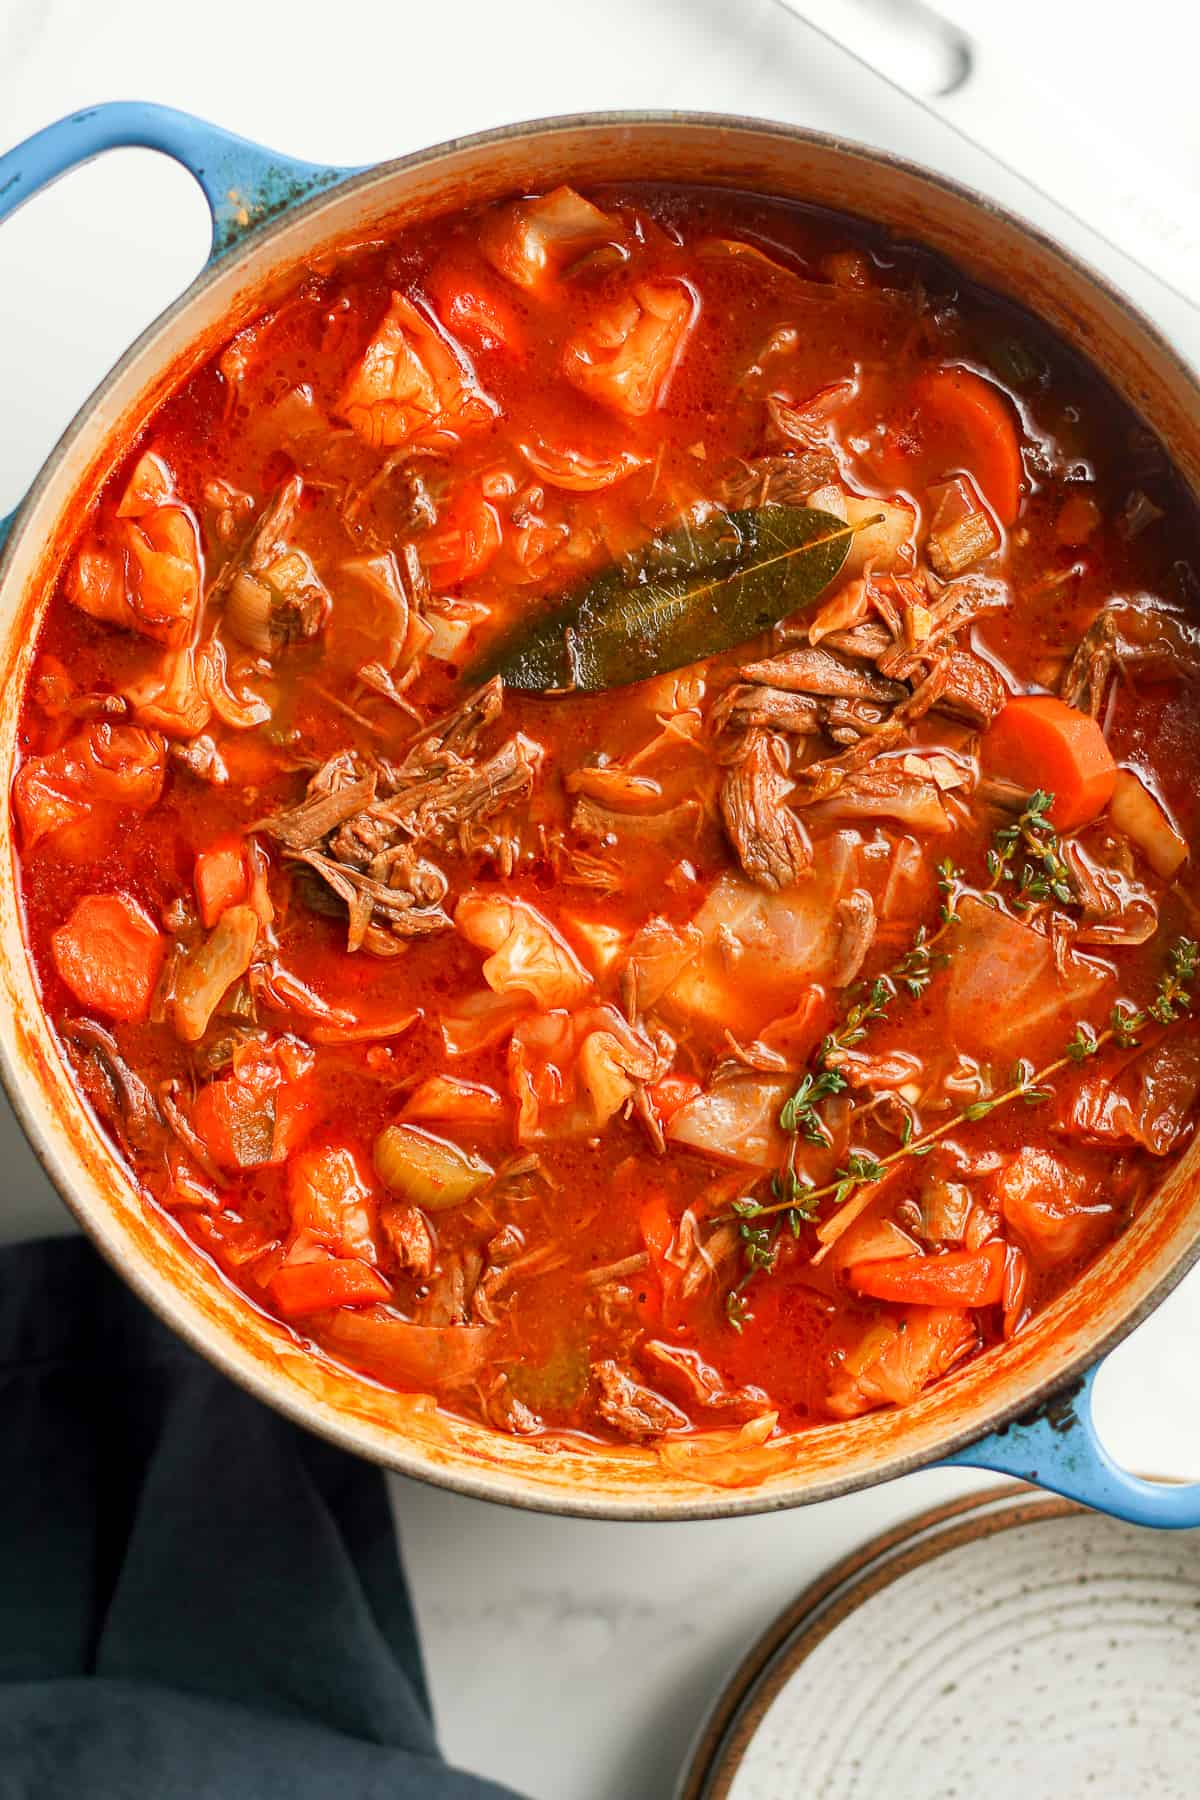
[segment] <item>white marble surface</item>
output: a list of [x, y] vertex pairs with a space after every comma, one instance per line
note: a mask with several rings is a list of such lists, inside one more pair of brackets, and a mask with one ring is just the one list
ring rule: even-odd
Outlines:
[[[1129, 286], [1200, 361], [1200, 323], [1192, 312], [880, 83], [868, 77], [767, 0], [524, 0], [518, 10], [479, 0], [267, 4], [269, 0], [158, 1], [0, 0], [0, 140], [5, 146], [59, 114], [99, 99], [136, 96], [173, 103], [307, 158], [359, 164], [505, 120], [590, 107], [704, 107], [786, 118], [885, 145], [957, 174], [1040, 220]], [[707, 1700], [746, 1643], [813, 1573], [876, 1530], [977, 1478], [933, 1471], [820, 1508], [772, 1518], [667, 1527], [591, 1524], [502, 1511], [407, 1483], [394, 1489], [446, 1747], [455, 1760], [512, 1782], [537, 1800], [664, 1800]], [[186, 174], [145, 152], [121, 152], [71, 177], [0, 230], [0, 514], [14, 504], [76, 405], [138, 329], [186, 284], [206, 253], [206, 212]], [[958, 0], [958, 16], [985, 29], [1003, 28], [1052, 91], [1063, 84], [1112, 131], [1195, 165], [1200, 136], [1191, 75], [1200, 27], [1168, 0], [1142, 0], [1137, 33], [1110, 0], [1054, 9], [1026, 0]], [[1200, 1476], [1199, 1273], [1112, 1359], [1100, 1381], [1100, 1418], [1111, 1449], [1133, 1467]], [[7, 1111], [0, 1112], [0, 1156], [8, 1173], [0, 1203], [0, 1241], [68, 1227]], [[1013, 130], [1030, 98], [1012, 95]]]

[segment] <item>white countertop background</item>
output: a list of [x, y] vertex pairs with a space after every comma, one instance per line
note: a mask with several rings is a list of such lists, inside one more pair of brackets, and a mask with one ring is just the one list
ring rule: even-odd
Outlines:
[[[202, 9], [172, 0], [0, 0], [0, 150], [59, 115], [106, 98], [145, 98], [180, 106], [308, 160], [361, 165], [488, 125], [557, 112], [620, 107], [708, 108], [786, 119], [880, 144], [952, 173], [1031, 215], [1114, 276], [1200, 361], [1200, 318], [1050, 206], [767, 0], [530, 0], [512, 8], [487, 0], [294, 1], [210, 0]], [[588, 1523], [506, 1511], [398, 1480], [393, 1489], [445, 1747], [452, 1760], [510, 1782], [537, 1800], [666, 1800], [705, 1706], [752, 1637], [820, 1570], [880, 1528], [988, 1478], [936, 1470], [816, 1508], [768, 1518], [666, 1526]], [[186, 285], [207, 253], [207, 213], [187, 174], [150, 152], [124, 151], [73, 175], [0, 229], [0, 515], [14, 506], [72, 412], [136, 333]], [[1194, 176], [1200, 144], [1193, 80], [1200, 21], [1167, 0], [1142, 0], [1134, 32], [1127, 9], [1103, 0], [1052, 8], [1033, 0], [958, 0], [958, 18], [981, 31], [1002, 29], [1040, 79], [1102, 116], [1117, 141], [1134, 138]], [[1200, 1270], [1111, 1359], [1099, 1383], [1099, 1419], [1111, 1451], [1133, 1468], [1200, 1477]], [[0, 1242], [71, 1227], [0, 1101]], [[1028, 96], [1012, 94], [1011, 127], [1017, 131]]]

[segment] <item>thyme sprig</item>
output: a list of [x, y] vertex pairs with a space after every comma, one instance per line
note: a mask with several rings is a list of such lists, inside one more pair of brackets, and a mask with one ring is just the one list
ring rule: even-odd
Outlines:
[[[887, 1016], [889, 1007], [904, 993], [921, 999], [937, 970], [949, 963], [949, 954], [938, 945], [959, 924], [958, 899], [965, 886], [965, 872], [947, 858], [938, 864], [939, 922], [932, 932], [921, 924], [908, 948], [873, 981], [865, 996], [853, 1004], [840, 1025], [824, 1038], [794, 1093], [782, 1106], [779, 1122], [783, 1130], [820, 1146], [833, 1141], [820, 1109], [824, 1101], [844, 1091], [846, 1083], [837, 1066], [842, 1053], [863, 1042], [872, 1023]], [[1051, 897], [1066, 905], [1077, 899], [1073, 878], [1061, 854], [1058, 837], [1048, 819], [1055, 795], [1040, 789], [1031, 796], [1017, 821], [996, 830], [984, 864], [988, 883], [976, 892], [986, 901], [1007, 883], [1018, 882], [1010, 902], [1020, 912]], [[1017, 881], [1013, 865], [1022, 850], [1026, 858]]]
[[768, 1225], [753, 1223], [759, 1208], [753, 1200], [734, 1201], [732, 1210], [739, 1218], [743, 1273], [739, 1281], [726, 1293], [725, 1302], [726, 1318], [736, 1331], [741, 1331], [748, 1313], [746, 1291], [757, 1275], [773, 1273], [776, 1265], [779, 1241], [786, 1229], [797, 1239], [807, 1216], [798, 1206], [785, 1203], [784, 1208]]
[[1019, 851], [1024, 851], [1027, 860], [1022, 864], [1014, 892], [1008, 896], [1010, 904], [1018, 911], [1026, 911], [1035, 905], [1056, 901], [1063, 905], [1073, 904], [1078, 897], [1074, 878], [1062, 855], [1058, 837], [1049, 817], [1055, 795], [1038, 789], [1030, 798], [1020, 817], [1012, 824], [996, 830], [987, 863], [990, 880], [989, 892], [1014, 879], [1013, 863]]
[[[1192, 1007], [1192, 986], [1200, 959], [1200, 947], [1191, 939], [1179, 938], [1168, 951], [1167, 968], [1159, 980], [1155, 998], [1144, 1011], [1120, 1002], [1113, 1008], [1106, 1028], [1098, 1033], [1087, 1023], [1080, 1023], [1059, 1055], [1036, 1071], [1028, 1059], [1018, 1062], [1004, 1091], [971, 1104], [937, 1126], [916, 1136], [879, 1159], [857, 1152], [830, 1182], [805, 1189], [804, 1202], [809, 1213], [817, 1202], [834, 1195], [836, 1212], [866, 1182], [876, 1183], [891, 1168], [908, 1157], [925, 1155], [938, 1141], [966, 1123], [975, 1122], [1016, 1101], [1029, 1105], [1040, 1104], [1052, 1096], [1051, 1081], [1063, 1070], [1093, 1057], [1110, 1041], [1122, 1048], [1137, 1047], [1139, 1031], [1151, 1023], [1169, 1026]], [[742, 1202], [738, 1216], [744, 1221], [761, 1219], [779, 1211], [790, 1202]]]

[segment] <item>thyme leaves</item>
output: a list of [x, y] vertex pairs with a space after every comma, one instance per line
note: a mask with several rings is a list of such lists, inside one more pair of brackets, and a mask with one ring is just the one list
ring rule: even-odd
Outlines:
[[[1151, 1025], [1168, 1027], [1189, 1012], [1193, 1004], [1193, 987], [1200, 968], [1200, 944], [1181, 936], [1171, 945], [1153, 999], [1142, 1009], [1122, 1000], [1113, 1007], [1107, 1025], [1099, 1032], [1087, 1021], [1080, 1021], [1058, 1055], [1038, 1069], [1026, 1058], [1017, 1063], [1003, 1091], [970, 1103], [936, 1126], [919, 1134], [906, 1129], [897, 1148], [879, 1157], [856, 1149], [828, 1182], [819, 1185], [805, 1184], [788, 1164], [793, 1192], [781, 1195], [779, 1176], [773, 1180], [771, 1200], [761, 1202], [748, 1198], [737, 1202], [735, 1210], [743, 1238], [745, 1274], [727, 1298], [727, 1315], [740, 1331], [750, 1313], [744, 1291], [755, 1274], [774, 1272], [783, 1220], [797, 1237], [802, 1223], [815, 1219], [820, 1202], [833, 1198], [833, 1209], [822, 1225], [823, 1243], [813, 1260], [820, 1260], [835, 1238], [826, 1229], [844, 1207], [862, 1204], [864, 1188], [876, 1185], [906, 1159], [927, 1155], [945, 1136], [1013, 1104], [1041, 1105], [1053, 1097], [1055, 1079], [1064, 1071], [1088, 1062], [1110, 1043], [1122, 1051], [1138, 1047], [1141, 1032]], [[764, 1219], [779, 1220], [775, 1229], [761, 1225]], [[828, 1135], [815, 1140], [828, 1145]]]

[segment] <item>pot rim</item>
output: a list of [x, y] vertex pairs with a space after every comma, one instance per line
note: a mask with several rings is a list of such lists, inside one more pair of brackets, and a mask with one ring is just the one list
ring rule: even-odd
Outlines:
[[[272, 1379], [260, 1363], [241, 1356], [220, 1328], [205, 1329], [160, 1292], [140, 1262], [128, 1263], [119, 1254], [111, 1206], [103, 1199], [94, 1217], [92, 1201], [78, 1192], [22, 1089], [31, 1077], [16, 1054], [12, 1033], [0, 1034], [0, 1082], [40, 1165], [76, 1222], [112, 1267], [167, 1327], [224, 1374], [292, 1422], [389, 1470], [469, 1498], [550, 1514], [631, 1522], [663, 1522], [751, 1516], [829, 1500], [930, 1467], [1015, 1422], [1023, 1422], [1083, 1375], [1150, 1315], [1200, 1259], [1200, 1219], [1146, 1294], [1021, 1394], [942, 1434], [933, 1449], [915, 1447], [884, 1455], [875, 1467], [829, 1477], [797, 1493], [786, 1485], [727, 1490], [701, 1498], [613, 1499], [586, 1491], [543, 1492], [501, 1466], [477, 1473], [464, 1463], [446, 1468], [397, 1432], [393, 1443], [381, 1446], [344, 1411], [311, 1407], [287, 1378]], [[294, 226], [390, 180], [465, 152], [483, 151], [549, 134], [635, 128], [718, 130], [807, 146], [871, 167], [892, 170], [993, 218], [1043, 251], [1107, 300], [1164, 359], [1200, 413], [1200, 374], [1123, 289], [1046, 231], [977, 189], [905, 156], [831, 133], [757, 116], [698, 110], [630, 109], [543, 116], [460, 136], [348, 173], [330, 187], [273, 215], [209, 260], [179, 296], [143, 329], [81, 404], [41, 465], [17, 510], [0, 553], [0, 591], [9, 577], [38, 502], [112, 386], [236, 264], [267, 262], [272, 244]], [[1089, 352], [1071, 345], [1093, 367]], [[225, 1280], [214, 1263], [213, 1279]]]

